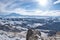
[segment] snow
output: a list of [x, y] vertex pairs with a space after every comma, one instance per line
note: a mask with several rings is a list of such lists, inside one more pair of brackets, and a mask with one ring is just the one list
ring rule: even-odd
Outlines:
[[[32, 27], [33, 28], [38, 26], [42, 26], [46, 24], [42, 24], [42, 23], [33, 23], [33, 24], [29, 24], [27, 21], [24, 21], [22, 20], [22, 21], [12, 21], [12, 20], [11, 21], [8, 21], [8, 20], [0, 20], [0, 27], [1, 27], [1, 25], [4, 25], [4, 28], [5, 28], [5, 26], [10, 28], [11, 30], [13, 29], [14, 30], [15, 29], [19, 30], [19, 31], [21, 31], [21, 32], [10, 32], [9, 30], [8, 32], [6, 30], [4, 31], [3, 30], [0, 30], [0, 40], [26, 40], [26, 34], [27, 34], [27, 30], [29, 29], [25, 28], [25, 26], [23, 27], [22, 26], [19, 26], [19, 25], [23, 25], [23, 23], [26, 23], [27, 24], [27, 26]], [[48, 38], [47, 34], [48, 35], [48, 33], [44, 33], [44, 32], [49, 32], [49, 30], [38, 30], [41, 31], [41, 35], [43, 38]], [[41, 40], [40, 38], [39, 40]], [[18, 24], [18, 25], [17, 25]], [[23, 30], [24, 30], [24, 31]], [[43, 32], [42, 32], [43, 31]]]
[[41, 32], [41, 36], [45, 38], [49, 37], [48, 36], [48, 34], [43, 32]]
[[22, 38], [21, 40], [26, 40], [26, 38]]
[[[1, 30], [0, 31], [0, 40], [26, 40], [26, 37], [27, 31], [17, 32], [8, 32]], [[47, 34], [42, 32], [41, 31], [42, 37], [47, 37]], [[40, 38], [39, 40], [41, 40]]]
[[[2, 31], [2, 30], [0, 31], [0, 40], [25, 40], [26, 38], [23, 36], [27, 34], [24, 34], [26, 31], [25, 32], [24, 31], [20, 33], [16, 33], [15, 36], [13, 32], [5, 32], [5, 31]], [[23, 34], [24, 34], [24, 35]], [[20, 35], [21, 35], [21, 36]]]

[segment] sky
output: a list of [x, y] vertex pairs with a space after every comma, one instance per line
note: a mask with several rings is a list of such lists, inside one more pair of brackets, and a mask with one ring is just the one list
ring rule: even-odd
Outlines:
[[44, 16], [60, 16], [60, 0], [0, 0], [0, 14], [3, 13], [1, 14], [6, 14], [15, 13], [23, 15], [31, 15]]

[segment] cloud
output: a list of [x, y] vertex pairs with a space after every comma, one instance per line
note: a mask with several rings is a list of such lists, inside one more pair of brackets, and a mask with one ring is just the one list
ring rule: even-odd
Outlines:
[[35, 10], [27, 10], [29, 11], [22, 9], [18, 9], [20, 8], [16, 9], [13, 11], [22, 15], [29, 15], [40, 16], [60, 16], [60, 10], [55, 10], [47, 11]]
[[34, 10], [38, 8], [38, 7], [35, 1], [33, 0], [1, 0], [0, 3], [1, 8], [0, 6], [1, 9], [0, 12], [4, 11], [2, 12], [6, 11], [9, 11], [14, 10], [20, 8], [21, 9], [30, 10]]
[[[35, 9], [38, 8], [36, 2], [34, 2], [33, 0], [7, 0], [7, 1], [5, 0], [3, 3], [6, 5], [6, 4], [9, 4], [4, 8], [8, 10], [12, 10], [16, 8], [23, 8], [23, 9], [29, 9], [30, 10], [30, 9]], [[5, 1], [6, 1], [6, 2]]]
[[60, 16], [60, 10], [50, 10], [52, 11], [47, 11], [43, 13], [43, 15], [48, 16]]
[[56, 4], [60, 3], [60, 0], [58, 0], [53, 3]]
[[1, 8], [0, 13], [4, 12], [5, 13], [16, 13], [24, 15], [31, 15], [44, 16], [60, 16], [60, 10], [55, 11], [57, 10], [52, 11], [54, 10], [50, 11], [45, 11], [39, 10], [41, 9], [37, 6], [39, 5], [35, 3], [37, 2], [33, 0], [4, 0], [0, 1], [0, 10]]

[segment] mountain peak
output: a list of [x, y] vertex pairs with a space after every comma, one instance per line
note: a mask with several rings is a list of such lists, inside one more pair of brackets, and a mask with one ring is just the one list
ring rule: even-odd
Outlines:
[[10, 14], [6, 16], [19, 16], [21, 15], [16, 13], [12, 13]]

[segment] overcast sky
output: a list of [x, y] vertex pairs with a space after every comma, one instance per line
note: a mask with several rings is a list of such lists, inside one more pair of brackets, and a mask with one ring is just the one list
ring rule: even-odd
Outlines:
[[10, 14], [8, 13], [16, 13], [24, 15], [35, 15], [39, 16], [37, 15], [42, 16], [60, 16], [60, 0], [0, 0], [0, 13], [8, 14], [6, 13]]

